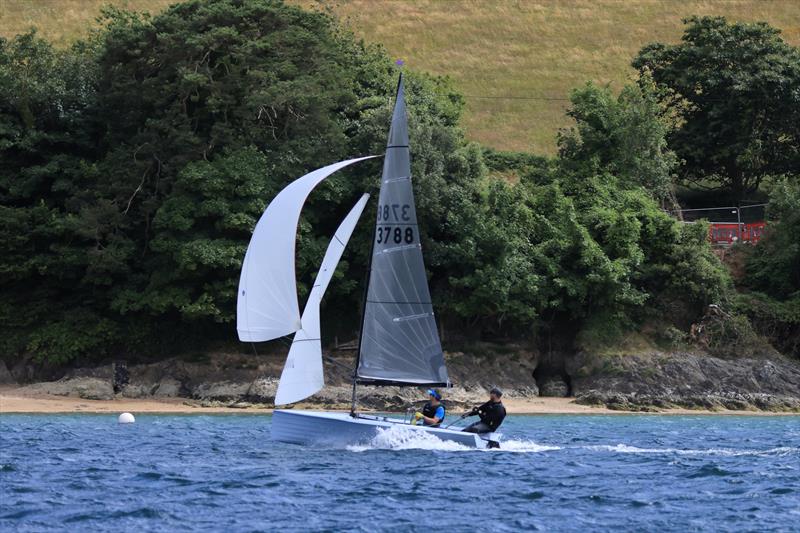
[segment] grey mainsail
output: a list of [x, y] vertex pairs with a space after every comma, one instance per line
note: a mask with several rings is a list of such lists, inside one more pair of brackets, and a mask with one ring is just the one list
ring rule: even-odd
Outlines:
[[399, 82], [383, 169], [368, 288], [365, 303], [356, 379], [359, 383], [382, 384], [424, 384], [447, 386], [449, 381], [432, 306], [422, 255], [411, 179], [410, 158], [403, 79], [401, 74]]

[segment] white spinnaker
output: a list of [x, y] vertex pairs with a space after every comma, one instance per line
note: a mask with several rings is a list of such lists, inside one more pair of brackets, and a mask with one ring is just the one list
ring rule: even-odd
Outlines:
[[246, 342], [259, 342], [271, 340], [294, 332], [302, 328], [301, 324], [295, 274], [295, 244], [297, 227], [301, 210], [308, 195], [323, 180], [335, 172], [354, 163], [378, 156], [368, 156], [335, 163], [313, 171], [292, 182], [277, 195], [268, 206], [256, 225], [243, 262], [240, 278], [237, 302], [237, 329], [240, 340]]
[[324, 378], [321, 345], [320, 320], [320, 304], [326, 289], [335, 271], [342, 254], [360, 217], [369, 198], [369, 194], [364, 193], [339, 226], [329, 244], [302, 315], [302, 327], [296, 333], [283, 369], [274, 403], [279, 406], [300, 401], [314, 394], [324, 387]]

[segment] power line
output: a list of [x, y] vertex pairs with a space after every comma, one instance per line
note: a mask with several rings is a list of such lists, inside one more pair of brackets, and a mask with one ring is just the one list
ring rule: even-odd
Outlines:
[[533, 96], [494, 96], [472, 95], [463, 95], [464, 98], [481, 99], [497, 99], [520, 100], [532, 100], [555, 101], [570, 101], [570, 98], [564, 97]]

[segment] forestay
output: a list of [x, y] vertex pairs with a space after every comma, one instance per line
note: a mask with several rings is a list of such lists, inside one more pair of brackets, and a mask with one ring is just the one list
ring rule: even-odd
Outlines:
[[422, 255], [410, 170], [410, 157], [403, 80], [401, 76], [396, 100], [384, 163], [369, 282], [360, 341], [357, 381], [361, 383], [386, 384], [429, 384], [448, 385], [449, 381], [432, 306]]
[[302, 206], [310, 192], [322, 181], [336, 171], [355, 163], [377, 156], [368, 156], [340, 162], [318, 169], [299, 178], [282, 190], [267, 207], [257, 224], [247, 250], [242, 267], [239, 284], [237, 306], [237, 330], [240, 341], [251, 342], [267, 341], [298, 331], [301, 325], [295, 275], [295, 244], [297, 227]]
[[346, 246], [369, 198], [369, 194], [365, 193], [346, 216], [335, 233], [329, 244], [302, 315], [302, 328], [297, 331], [290, 349], [280, 380], [275, 400], [275, 405], [284, 405], [302, 400], [321, 390], [324, 385], [320, 327], [320, 307], [321, 301]]

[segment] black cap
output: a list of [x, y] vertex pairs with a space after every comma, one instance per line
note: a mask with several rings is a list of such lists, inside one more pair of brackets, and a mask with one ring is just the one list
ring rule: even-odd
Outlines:
[[498, 397], [502, 397], [503, 393], [501, 389], [497, 387], [493, 387], [490, 391], [490, 394], [493, 394], [497, 396]]

